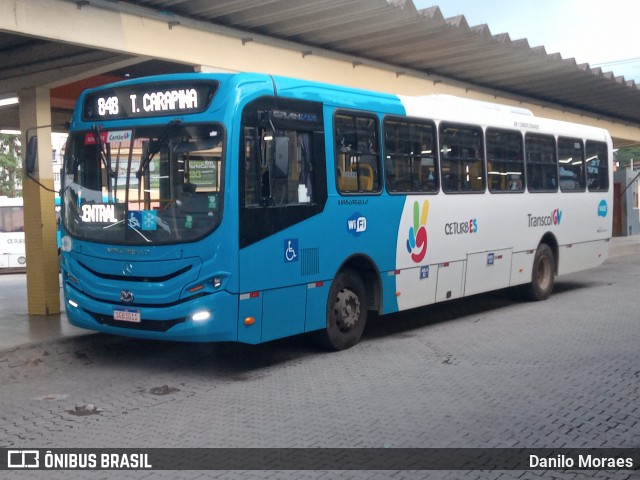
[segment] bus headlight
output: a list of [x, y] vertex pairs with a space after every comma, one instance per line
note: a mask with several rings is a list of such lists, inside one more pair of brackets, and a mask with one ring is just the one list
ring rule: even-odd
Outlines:
[[195, 322], [203, 322], [208, 320], [211, 318], [211, 314], [209, 311], [203, 310], [205, 311], [200, 311], [193, 314], [191, 318]]
[[61, 238], [60, 245], [60, 249], [65, 252], [69, 252], [72, 250], [73, 244], [72, 239], [70, 236], [66, 235]]

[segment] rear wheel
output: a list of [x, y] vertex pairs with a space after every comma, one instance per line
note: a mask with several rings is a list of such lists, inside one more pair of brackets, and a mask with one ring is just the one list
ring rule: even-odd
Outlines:
[[555, 258], [551, 249], [547, 244], [540, 244], [537, 250], [534, 258], [532, 274], [532, 282], [526, 286], [525, 292], [527, 297], [532, 300], [537, 301], [546, 300], [551, 294], [554, 286], [555, 274]]
[[327, 348], [334, 350], [341, 350], [349, 348], [358, 343], [362, 335], [366, 322], [367, 312], [366, 289], [360, 276], [352, 270], [343, 270], [336, 277], [332, 283], [327, 301], [326, 324], [326, 330], [321, 332], [320, 341]]

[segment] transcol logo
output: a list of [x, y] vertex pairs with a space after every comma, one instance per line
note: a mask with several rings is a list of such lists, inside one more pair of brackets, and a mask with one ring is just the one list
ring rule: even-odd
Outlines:
[[421, 212], [419, 201], [415, 201], [413, 207], [413, 225], [410, 227], [406, 244], [408, 252], [409, 252], [414, 263], [420, 263], [425, 257], [427, 250], [428, 238], [426, 226], [429, 208], [429, 204], [426, 199], [423, 203]]
[[542, 216], [535, 216], [532, 214], [528, 214], [528, 227], [552, 226], [556, 226], [560, 225], [562, 218], [562, 210], [558, 209], [554, 209], [550, 215]]

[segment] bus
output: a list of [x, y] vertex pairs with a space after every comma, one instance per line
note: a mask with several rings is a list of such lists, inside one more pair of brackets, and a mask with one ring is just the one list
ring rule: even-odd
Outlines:
[[6, 196], [0, 196], [0, 272], [7, 273], [18, 271], [26, 271], [25, 239], [24, 232], [23, 198], [10, 198]]
[[612, 141], [607, 130], [538, 117], [522, 108], [444, 96], [407, 97], [253, 73], [221, 74], [195, 73], [132, 79], [82, 92], [72, 118], [62, 173], [61, 270], [68, 319], [78, 327], [125, 336], [199, 342], [231, 341], [254, 344], [312, 331], [328, 349], [346, 349], [359, 342], [370, 311], [383, 315], [508, 287], [536, 300], [546, 299], [552, 292], [555, 276], [599, 266], [608, 256], [612, 227]]

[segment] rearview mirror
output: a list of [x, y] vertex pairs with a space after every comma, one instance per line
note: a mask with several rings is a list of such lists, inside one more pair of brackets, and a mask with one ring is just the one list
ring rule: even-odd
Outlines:
[[289, 172], [289, 138], [285, 136], [275, 136], [275, 174], [276, 178], [288, 178]]
[[34, 174], [37, 157], [38, 140], [36, 135], [28, 139], [25, 157], [25, 170], [28, 175]]

